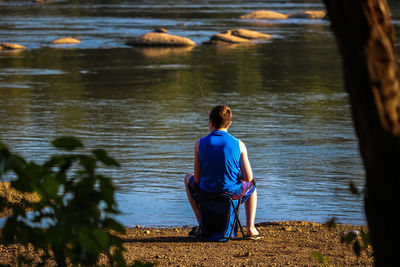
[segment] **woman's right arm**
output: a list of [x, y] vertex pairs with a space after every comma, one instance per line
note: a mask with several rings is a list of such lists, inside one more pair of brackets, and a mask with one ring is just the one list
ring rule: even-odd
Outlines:
[[239, 144], [241, 152], [240, 169], [241, 167], [242, 175], [242, 179], [246, 181], [251, 182], [253, 179], [253, 174], [249, 159], [248, 158], [247, 149], [244, 143], [240, 140], [239, 139]]

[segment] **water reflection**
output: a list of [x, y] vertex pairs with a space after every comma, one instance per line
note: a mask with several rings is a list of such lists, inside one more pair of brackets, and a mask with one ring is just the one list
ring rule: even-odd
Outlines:
[[142, 47], [132, 48], [132, 49], [134, 53], [144, 57], [153, 58], [165, 57], [168, 59], [169, 57], [176, 56], [180, 56], [191, 51], [194, 47], [192, 46], [188, 46], [190, 47]]

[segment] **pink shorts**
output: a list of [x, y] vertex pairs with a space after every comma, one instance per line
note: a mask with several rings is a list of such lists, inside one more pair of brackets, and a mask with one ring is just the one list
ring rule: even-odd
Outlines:
[[[239, 199], [243, 200], [241, 202], [243, 203], [247, 201], [256, 189], [256, 185], [254, 180], [250, 181], [252, 182], [245, 181], [241, 181], [241, 185], [237, 191], [233, 192], [224, 192], [230, 195], [233, 200], [237, 200]], [[195, 182], [194, 176], [192, 175], [189, 180], [189, 191], [193, 198], [193, 194], [196, 193], [201, 192], [201, 190], [199, 186], [200, 185]]]

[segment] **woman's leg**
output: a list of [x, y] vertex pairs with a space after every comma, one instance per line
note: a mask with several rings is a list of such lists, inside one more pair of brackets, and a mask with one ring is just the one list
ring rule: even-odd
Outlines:
[[200, 213], [196, 202], [191, 195], [189, 189], [189, 182], [190, 178], [194, 175], [189, 173], [190, 174], [186, 174], [185, 179], [184, 178], [186, 192], [188, 200], [199, 224], [200, 224]]
[[245, 203], [246, 219], [246, 223], [247, 231], [249, 236], [254, 236], [259, 234], [259, 233], [255, 227], [255, 220], [257, 204], [257, 191], [256, 188], [250, 197]]

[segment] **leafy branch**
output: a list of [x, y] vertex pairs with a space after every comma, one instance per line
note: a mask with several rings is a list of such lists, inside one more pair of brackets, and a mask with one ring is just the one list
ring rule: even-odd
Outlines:
[[[18, 243], [25, 246], [29, 244], [33, 245], [35, 251], [42, 252], [39, 261], [38, 266], [45, 265], [48, 260], [54, 260], [58, 266], [65, 266], [70, 263], [74, 265], [95, 265], [101, 253], [106, 255], [111, 266], [126, 266], [122, 253], [124, 249], [119, 235], [125, 233], [125, 228], [118, 222], [114, 220], [112, 216], [119, 213], [114, 196], [115, 188], [111, 178], [98, 174], [96, 170], [98, 166], [119, 167], [119, 163], [107, 154], [105, 150], [99, 148], [88, 153], [79, 153], [78, 150], [84, 148], [83, 144], [77, 139], [72, 137], [60, 137], [51, 143], [63, 153], [53, 155], [44, 164], [37, 164], [31, 161], [27, 161], [22, 157], [10, 152], [6, 146], [0, 142], [0, 177], [7, 173], [13, 173], [16, 178], [11, 183], [11, 187], [22, 193], [36, 193], [41, 199], [37, 202], [31, 203], [28, 208], [31, 212], [28, 217], [26, 205], [22, 207], [21, 203], [9, 203], [6, 198], [0, 198], [0, 209], [7, 207], [12, 209], [12, 215], [8, 217], [1, 232], [0, 240], [2, 244], [7, 245]], [[32, 260], [19, 255], [19, 262], [31, 263]]]

